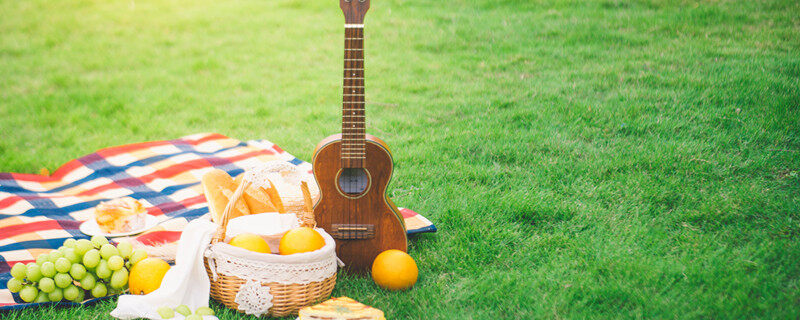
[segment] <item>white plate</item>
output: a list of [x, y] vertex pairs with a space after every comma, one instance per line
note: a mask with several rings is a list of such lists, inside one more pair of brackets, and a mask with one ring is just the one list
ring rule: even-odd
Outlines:
[[87, 220], [80, 225], [79, 230], [83, 233], [89, 235], [89, 236], [100, 235], [107, 237], [116, 237], [127, 236], [137, 234], [145, 231], [157, 225], [158, 223], [158, 219], [151, 215], [145, 213], [145, 224], [142, 228], [122, 233], [106, 233], [102, 231], [97, 223], [94, 219]]

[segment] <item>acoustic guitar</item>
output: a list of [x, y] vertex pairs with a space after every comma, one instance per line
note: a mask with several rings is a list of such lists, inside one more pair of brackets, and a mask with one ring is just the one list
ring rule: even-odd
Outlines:
[[384, 250], [395, 249], [407, 251], [407, 240], [404, 222], [397, 208], [385, 193], [393, 171], [392, 157], [387, 145], [376, 137], [365, 133], [364, 43], [364, 17], [370, 5], [370, 0], [340, 0], [340, 5], [345, 17], [344, 67], [343, 88], [342, 133], [327, 137], [318, 144], [313, 156], [313, 170], [321, 195], [314, 207], [314, 213], [319, 227], [324, 228], [336, 241], [337, 256], [352, 270], [362, 272], [370, 268], [375, 257]]

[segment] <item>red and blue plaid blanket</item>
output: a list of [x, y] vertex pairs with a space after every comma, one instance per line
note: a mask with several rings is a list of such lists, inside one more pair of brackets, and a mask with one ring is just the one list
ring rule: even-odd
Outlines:
[[[182, 228], [189, 221], [209, 212], [199, 181], [203, 174], [212, 168], [222, 169], [235, 176], [242, 172], [244, 168], [259, 162], [283, 160], [310, 172], [311, 165], [292, 156], [271, 142], [264, 140], [240, 141], [218, 134], [197, 134], [174, 140], [146, 142], [103, 149], [89, 155], [70, 161], [49, 176], [0, 172], [0, 310], [28, 306], [6, 288], [6, 283], [10, 277], [9, 270], [16, 262], [29, 263], [38, 255], [59, 247], [68, 238], [89, 238], [79, 231], [79, 224], [93, 217], [93, 208], [102, 201], [127, 196], [139, 199], [147, 208], [149, 214], [158, 218], [160, 225], [135, 238], [142, 243], [147, 244], [175, 242], [179, 239]], [[409, 234], [436, 231], [435, 227], [429, 220], [408, 209], [401, 208]]]

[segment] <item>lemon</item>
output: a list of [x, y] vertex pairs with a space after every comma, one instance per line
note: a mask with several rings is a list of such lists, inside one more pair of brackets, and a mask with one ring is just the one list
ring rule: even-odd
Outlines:
[[260, 236], [255, 234], [249, 233], [242, 233], [232, 238], [229, 242], [230, 245], [234, 246], [255, 252], [264, 253], [270, 253], [271, 251], [269, 246], [265, 240]]
[[404, 290], [409, 288], [416, 283], [418, 276], [418, 268], [413, 258], [403, 251], [393, 249], [382, 252], [378, 255], [373, 262], [371, 275], [375, 283], [384, 289], [393, 290]]
[[170, 268], [169, 264], [162, 260], [157, 258], [149, 257], [138, 262], [131, 267], [128, 284], [131, 294], [147, 294], [159, 288], [162, 280], [165, 274]]
[[288, 255], [298, 253], [308, 252], [317, 250], [321, 248], [325, 245], [325, 239], [315, 230], [308, 227], [301, 227], [290, 230], [282, 236], [279, 246], [279, 253], [282, 255]]

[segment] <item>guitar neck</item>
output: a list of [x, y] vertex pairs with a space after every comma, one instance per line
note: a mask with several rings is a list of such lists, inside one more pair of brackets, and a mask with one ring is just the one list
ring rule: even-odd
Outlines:
[[364, 35], [363, 24], [345, 24], [344, 62], [343, 83], [343, 105], [341, 162], [343, 168], [363, 168], [365, 156], [365, 100], [364, 77], [364, 49], [363, 45]]

